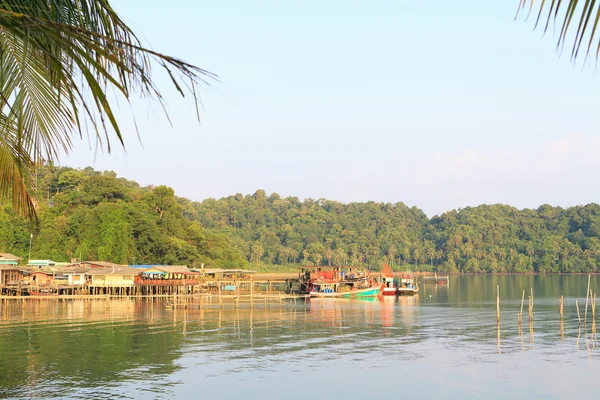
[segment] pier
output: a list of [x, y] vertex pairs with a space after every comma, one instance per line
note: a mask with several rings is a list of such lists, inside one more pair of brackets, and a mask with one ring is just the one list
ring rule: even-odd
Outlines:
[[97, 297], [169, 297], [176, 296], [180, 298], [206, 296], [224, 299], [232, 298], [243, 299], [253, 299], [269, 297], [298, 296], [302, 293], [298, 280], [289, 279], [281, 280], [257, 279], [236, 280], [226, 279], [220, 280], [199, 278], [197, 279], [136, 279], [130, 283], [113, 284], [93, 282], [80, 285], [63, 285], [53, 282], [43, 285], [23, 284], [19, 283], [0, 286], [0, 298], [22, 298], [37, 299]]
[[424, 275], [423, 278], [423, 283], [434, 284], [444, 284], [448, 285], [449, 283], [449, 275], [439, 275], [436, 273], [432, 275]]

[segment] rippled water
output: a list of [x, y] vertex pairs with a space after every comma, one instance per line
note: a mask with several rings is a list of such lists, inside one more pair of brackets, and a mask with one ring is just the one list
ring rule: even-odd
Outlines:
[[[583, 319], [587, 276], [545, 276], [454, 277], [449, 285], [421, 285], [420, 296], [370, 301], [360, 300], [320, 300], [233, 306], [206, 305], [202, 308], [166, 309], [164, 300], [0, 300], [0, 398], [200, 398], [205, 396], [291, 399], [390, 396], [421, 398], [557, 398], [597, 399], [595, 379], [600, 371], [599, 349], [589, 307], [587, 325], [578, 327], [575, 299], [579, 299]], [[535, 289], [534, 322], [528, 324], [526, 295], [522, 330], [516, 325], [522, 290]], [[499, 330], [496, 323], [496, 284], [501, 288], [501, 322]], [[565, 295], [565, 318], [561, 325], [558, 309], [560, 295]], [[600, 287], [598, 277], [592, 277], [592, 290]]]

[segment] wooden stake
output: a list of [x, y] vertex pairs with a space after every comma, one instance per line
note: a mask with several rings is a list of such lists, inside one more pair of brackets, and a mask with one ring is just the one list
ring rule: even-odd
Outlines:
[[497, 322], [500, 322], [500, 302], [499, 289], [499, 285], [497, 285]]
[[522, 297], [521, 307], [519, 316], [518, 321], [520, 325], [522, 322], [522, 313], [524, 304], [524, 300], [525, 290], [523, 290]]
[[222, 298], [221, 283], [221, 282], [219, 282], [218, 284], [219, 298], [219, 302], [221, 308], [223, 304]]
[[586, 294], [586, 302], [584, 316], [584, 324], [588, 323], [587, 322], [587, 316], [588, 302], [588, 298], [590, 289], [590, 285], [591, 275], [588, 275], [588, 284]]
[[580, 326], [581, 324], [580, 313], [578, 304], [578, 300], [576, 300], [576, 306], [578, 318], [578, 322]]
[[530, 319], [533, 319], [533, 314], [534, 302], [534, 298], [533, 289], [531, 286], [531, 302], [530, 315]]
[[564, 301], [564, 299], [563, 294], [562, 296], [561, 294], [560, 303], [560, 315], [561, 321], [563, 318]]

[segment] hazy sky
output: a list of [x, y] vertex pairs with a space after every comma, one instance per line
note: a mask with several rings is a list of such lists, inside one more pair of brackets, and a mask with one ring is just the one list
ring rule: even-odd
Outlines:
[[[131, 108], [122, 104], [121, 119], [127, 133], [126, 150], [98, 155], [87, 139], [77, 144], [75, 152], [61, 162], [65, 165], [110, 170], [142, 184], [165, 184], [175, 188], [176, 194], [195, 200], [264, 190], [285, 195], [351, 201], [401, 202], [421, 208], [430, 216], [455, 208], [486, 203], [506, 203], [522, 208], [548, 204], [566, 206], [599, 201], [600, 139], [598, 132], [600, 80], [595, 68], [570, 63], [567, 50], [560, 59], [555, 50], [555, 34], [532, 30], [532, 21], [514, 20], [517, 1], [349, 1], [214, 1], [178, 0], [168, 4], [154, 0], [138, 1], [112, 0], [112, 4], [153, 49], [179, 57], [218, 74], [221, 82], [203, 92], [202, 122], [198, 125], [191, 100], [182, 100], [160, 74], [174, 127], [161, 116], [159, 107], [135, 100]], [[143, 142], [139, 142], [129, 116], [134, 110]]]

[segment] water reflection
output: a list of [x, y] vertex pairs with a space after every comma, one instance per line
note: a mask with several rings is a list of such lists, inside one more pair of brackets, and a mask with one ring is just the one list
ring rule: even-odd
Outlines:
[[[332, 382], [363, 382], [347, 392], [350, 399], [370, 394], [381, 381], [408, 384], [423, 395], [448, 395], [454, 389], [465, 397], [520, 397], [519, 385], [528, 384], [529, 397], [547, 397], [549, 388], [556, 397], [576, 395], [586, 399], [585, 385], [590, 373], [598, 373], [595, 311], [586, 325], [578, 326], [575, 307], [575, 283], [550, 280], [551, 290], [532, 277], [514, 277], [511, 288], [509, 277], [487, 277], [500, 281], [503, 322], [496, 324], [495, 283], [484, 283], [480, 277], [454, 278], [449, 286], [422, 285], [419, 296], [370, 300], [315, 299], [294, 304], [270, 303], [228, 305], [206, 304], [201, 308], [167, 309], [164, 301], [138, 300], [7, 300], [0, 303], [0, 397], [168, 398], [197, 396], [200, 392], [222, 398], [261, 393], [264, 398], [306, 398], [306, 392], [289, 391], [301, 382], [309, 382], [312, 389], [331, 395]], [[518, 321], [523, 290], [529, 290], [531, 284], [535, 294], [535, 315], [524, 328]], [[552, 373], [536, 375], [530, 371], [552, 371], [556, 366], [568, 382], [563, 389], [555, 387]], [[563, 319], [559, 312], [560, 289], [565, 294]], [[498, 382], [510, 382], [517, 389], [509, 393]], [[587, 277], [581, 277], [583, 287], [579, 294], [585, 293]], [[521, 376], [529, 375], [529, 381], [523, 382]]]

